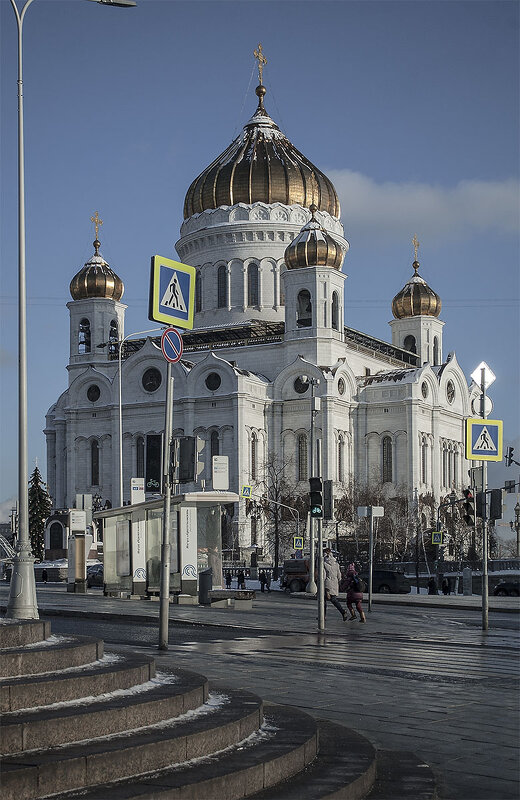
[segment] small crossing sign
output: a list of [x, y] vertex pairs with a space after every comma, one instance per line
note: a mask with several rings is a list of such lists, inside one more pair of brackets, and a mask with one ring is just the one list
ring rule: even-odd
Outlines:
[[296, 550], [303, 550], [303, 537], [301, 536], [294, 536], [293, 539], [293, 549]]
[[196, 271], [194, 267], [157, 255], [151, 258], [151, 267], [149, 301], [149, 319], [155, 321], [188, 329], [193, 329], [195, 289], [195, 279]]
[[503, 424], [503, 420], [493, 420], [478, 418], [470, 418], [466, 420], [466, 458], [470, 460], [502, 461]]
[[432, 544], [443, 545], [444, 543], [444, 532], [442, 531], [433, 531], [432, 534]]
[[250, 485], [243, 485], [241, 488], [240, 496], [244, 498], [251, 498], [252, 494], [252, 486]]
[[183, 351], [183, 344], [181, 336], [175, 328], [169, 327], [163, 333], [161, 339], [161, 349], [165, 359], [171, 363], [176, 363], [181, 359]]

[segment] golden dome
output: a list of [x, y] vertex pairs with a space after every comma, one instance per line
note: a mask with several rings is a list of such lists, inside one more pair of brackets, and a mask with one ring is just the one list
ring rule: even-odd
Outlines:
[[75, 275], [70, 284], [70, 292], [73, 300], [80, 300], [94, 298], [105, 298], [120, 301], [124, 291], [124, 284], [99, 253], [100, 243], [97, 239], [93, 242], [95, 253], [79, 272]]
[[440, 297], [428, 286], [425, 280], [418, 275], [419, 263], [416, 259], [413, 263], [415, 274], [395, 297], [392, 302], [392, 311], [395, 318], [400, 319], [408, 317], [423, 315], [438, 317], [441, 311], [442, 305]]
[[278, 202], [288, 205], [296, 204], [307, 207], [314, 203], [319, 209], [339, 218], [340, 208], [338, 197], [331, 181], [302, 155], [285, 136], [267, 113], [263, 105], [263, 98], [267, 90], [261, 83], [256, 89], [259, 102], [255, 113], [245, 126], [242, 132], [221, 155], [216, 158], [192, 183], [186, 195], [184, 207], [184, 219], [205, 210], [242, 203], [251, 204], [259, 201], [269, 204]]
[[295, 269], [318, 266], [327, 266], [341, 271], [345, 253], [343, 249], [321, 225], [319, 221], [314, 217], [318, 207], [313, 203], [310, 207], [312, 217], [302, 228], [300, 232], [285, 250], [284, 258], [287, 269]]

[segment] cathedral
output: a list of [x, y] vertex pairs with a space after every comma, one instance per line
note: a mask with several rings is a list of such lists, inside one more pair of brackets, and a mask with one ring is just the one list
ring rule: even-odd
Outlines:
[[[388, 343], [347, 326], [344, 316], [344, 263], [349, 247], [340, 218], [340, 205], [333, 183], [287, 139], [265, 108], [260, 61], [257, 108], [239, 136], [192, 183], [186, 192], [183, 221], [176, 247], [179, 260], [196, 268], [194, 329], [183, 334], [183, 359], [172, 366], [174, 381], [173, 436], [198, 436], [202, 469], [195, 486], [211, 488], [211, 456], [229, 456], [229, 489], [238, 492], [243, 484], [261, 485], [267, 461], [274, 458], [285, 465], [287, 481], [302, 495], [313, 472], [333, 482], [335, 496], [343, 494], [349, 484], [381, 483], [390, 496], [400, 491], [410, 498], [430, 492], [437, 500], [467, 484], [467, 463], [464, 452], [464, 419], [471, 415], [478, 388], [470, 388], [453, 351], [444, 356], [440, 298], [419, 273], [417, 237], [410, 279], [391, 301], [393, 317]], [[162, 433], [164, 429], [166, 363], [157, 345], [159, 337], [125, 338], [124, 282], [101, 256], [96, 211], [94, 254], [71, 280], [68, 387], [46, 414], [48, 486], [56, 509], [74, 506], [76, 494], [89, 493], [108, 505], [121, 506], [130, 500], [132, 477], [144, 478], [147, 498], [160, 491]], [[261, 520], [247, 516], [244, 503], [234, 505], [232, 524], [243, 557], [263, 544]], [[311, 428], [315, 446], [314, 469], [311, 458]]]

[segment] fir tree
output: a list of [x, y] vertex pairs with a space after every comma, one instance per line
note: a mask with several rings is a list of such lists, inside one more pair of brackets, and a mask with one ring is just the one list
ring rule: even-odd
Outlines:
[[46, 485], [43, 481], [41, 474], [37, 466], [36, 466], [30, 478], [29, 484], [28, 497], [29, 533], [33, 555], [39, 560], [43, 560], [44, 554], [44, 529], [45, 521], [50, 514], [52, 507], [52, 502]]

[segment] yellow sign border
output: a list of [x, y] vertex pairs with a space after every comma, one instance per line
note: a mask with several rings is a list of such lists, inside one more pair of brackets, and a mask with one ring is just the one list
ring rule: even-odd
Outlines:
[[[466, 459], [476, 461], [502, 461], [503, 455], [503, 420], [497, 420], [478, 418], [466, 418]], [[489, 425], [498, 429], [498, 446], [496, 455], [476, 455], [472, 453], [472, 439], [471, 434], [473, 425]]]
[[[296, 550], [303, 550], [304, 541], [304, 537], [302, 536], [293, 536], [293, 549]], [[297, 547], [296, 544], [296, 540], [302, 541], [301, 542], [301, 547]]]
[[[151, 261], [149, 305], [149, 319], [158, 322], [173, 326], [191, 330], [194, 325], [195, 287], [196, 271], [195, 267], [158, 255], [153, 255]], [[190, 283], [188, 303], [188, 318], [184, 319], [177, 317], [173, 314], [164, 314], [159, 310], [160, 304], [160, 266], [165, 266], [190, 275]]]
[[[252, 485], [249, 485], [245, 484], [247, 485], [242, 485], [240, 493], [240, 497], [248, 499], [251, 499], [252, 495]], [[245, 494], [245, 490], [250, 490], [246, 493]]]

